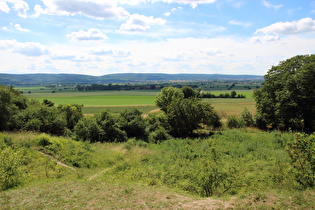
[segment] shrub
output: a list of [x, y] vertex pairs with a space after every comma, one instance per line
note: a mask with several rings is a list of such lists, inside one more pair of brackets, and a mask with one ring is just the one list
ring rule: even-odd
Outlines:
[[244, 122], [239, 118], [236, 116], [232, 115], [228, 117], [227, 127], [228, 126], [230, 128], [242, 128], [244, 126]]
[[254, 122], [253, 115], [251, 114], [247, 108], [245, 108], [243, 112], [241, 114], [241, 120], [244, 122], [245, 126], [251, 127], [249, 126], [254, 126], [255, 123]]
[[21, 167], [23, 163], [23, 156], [20, 150], [16, 151], [9, 147], [6, 148], [0, 151], [0, 190], [6, 190], [10, 188], [14, 187], [20, 184], [22, 180], [22, 174]]
[[314, 187], [315, 185], [315, 135], [311, 135], [299, 134], [300, 133], [296, 134], [295, 139], [293, 142], [288, 143], [288, 146], [287, 151], [291, 160], [291, 164], [294, 168], [295, 169], [294, 173], [296, 181], [304, 187], [306, 188], [309, 187]]

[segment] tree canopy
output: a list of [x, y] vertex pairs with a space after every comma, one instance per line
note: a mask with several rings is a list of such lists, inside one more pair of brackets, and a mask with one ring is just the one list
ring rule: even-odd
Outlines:
[[262, 116], [266, 123], [274, 128], [293, 129], [302, 129], [306, 132], [310, 132], [314, 131], [315, 115], [315, 55], [299, 55], [280, 62], [279, 65], [272, 67], [265, 76], [264, 84], [261, 89], [254, 92], [254, 95], [258, 112]]
[[180, 88], [169, 87], [162, 89], [161, 93], [157, 96], [156, 105], [162, 109], [165, 112], [170, 129], [170, 133], [174, 136], [181, 137], [185, 137], [192, 136], [194, 130], [201, 128], [204, 126], [217, 127], [221, 127], [220, 119], [219, 117], [213, 108], [209, 103], [203, 103], [198, 100], [198, 94], [192, 88], [188, 87]]

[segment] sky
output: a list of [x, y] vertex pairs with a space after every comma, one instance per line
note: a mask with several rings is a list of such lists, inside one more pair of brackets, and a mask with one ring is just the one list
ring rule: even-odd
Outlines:
[[206, 74], [265, 75], [272, 66], [295, 55], [315, 54], [315, 0], [157, 0], [0, 0], [0, 73], [26, 74], [24, 73], [61, 73], [93, 75], [97, 76], [115, 73], [169, 73]]

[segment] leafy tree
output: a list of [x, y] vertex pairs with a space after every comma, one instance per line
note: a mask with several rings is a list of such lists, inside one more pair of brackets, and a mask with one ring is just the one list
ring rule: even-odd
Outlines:
[[182, 99], [184, 98], [184, 94], [182, 90], [178, 88], [170, 87], [165, 87], [167, 88], [163, 88], [156, 98], [156, 104], [162, 111], [167, 112], [167, 106], [169, 106], [172, 102], [173, 100], [178, 99]]
[[17, 118], [18, 124], [17, 128], [24, 130], [36, 131], [48, 133], [58, 135], [63, 135], [67, 124], [66, 118], [64, 114], [59, 111], [57, 107], [44, 105], [38, 102], [33, 100], [28, 103], [28, 107], [18, 113]]
[[0, 131], [7, 130], [11, 130], [16, 128], [16, 124], [18, 123], [16, 119], [16, 116], [19, 111], [25, 109], [27, 106], [27, 101], [25, 97], [17, 90], [13, 89], [13, 86], [9, 87], [4, 86], [0, 85]]
[[97, 123], [95, 118], [86, 117], [88, 118], [83, 118], [75, 125], [74, 130], [75, 135], [78, 140], [94, 142], [102, 141], [102, 130], [101, 128]]
[[193, 88], [186, 86], [185, 86], [181, 88], [182, 93], [183, 91], [184, 97], [185, 98], [187, 98], [198, 97], [199, 93], [200, 92], [195, 91]]
[[299, 55], [278, 63], [280, 64], [272, 67], [265, 76], [265, 82], [261, 89], [254, 92], [254, 96], [256, 100], [257, 109], [259, 113], [270, 126], [287, 129], [291, 128], [294, 129], [299, 129], [303, 128], [305, 132], [310, 132], [314, 131], [315, 111], [315, 54], [311, 55]]
[[62, 104], [64, 105], [59, 105], [58, 108], [59, 109], [61, 113], [65, 115], [65, 117], [67, 124], [67, 128], [71, 129], [75, 128], [74, 127], [78, 122], [83, 117], [82, 110], [83, 105], [71, 104]]
[[128, 138], [132, 138], [133, 137], [142, 139], [146, 140], [147, 138], [146, 126], [146, 122], [144, 118], [142, 116], [142, 112], [135, 108], [128, 110], [127, 109], [123, 110], [120, 114], [119, 121], [119, 128], [127, 133]]
[[221, 125], [219, 117], [210, 104], [206, 103], [199, 102], [196, 98], [192, 98], [184, 99], [176, 98], [178, 99], [173, 100], [171, 104], [167, 108], [166, 113], [171, 130], [170, 132], [173, 136], [182, 137], [193, 136], [193, 131], [197, 129], [202, 127], [202, 125], [217, 127]]
[[101, 141], [112, 142], [123, 142], [127, 140], [127, 137], [125, 132], [119, 129], [118, 125], [115, 121], [113, 117], [109, 112], [110, 111], [104, 111], [97, 115], [96, 116], [96, 121], [102, 130], [101, 137]]

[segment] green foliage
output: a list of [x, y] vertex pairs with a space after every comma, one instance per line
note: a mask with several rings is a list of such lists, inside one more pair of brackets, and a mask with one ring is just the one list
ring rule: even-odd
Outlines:
[[194, 90], [193, 88], [186, 86], [185, 86], [181, 88], [182, 93], [183, 91], [184, 97], [185, 98], [198, 98], [199, 94], [199, 92]]
[[170, 134], [177, 137], [184, 137], [193, 136], [194, 130], [207, 126], [213, 128], [217, 128], [221, 126], [220, 118], [213, 108], [210, 104], [199, 101], [197, 97], [198, 93], [189, 87], [185, 87], [181, 89], [172, 87], [168, 87], [162, 89], [160, 94], [157, 96], [156, 105], [162, 109], [165, 112], [167, 120], [166, 120], [168, 125], [164, 125], [164, 128], [169, 131]]
[[75, 128], [74, 127], [78, 122], [83, 117], [82, 110], [83, 105], [71, 104], [73, 105], [67, 104], [62, 104], [64, 105], [59, 105], [58, 108], [60, 111], [60, 113], [65, 115], [66, 122], [67, 124], [67, 128], [71, 129]]
[[314, 126], [315, 112], [315, 85], [314, 81], [315, 77], [315, 55], [301, 55], [290, 58], [285, 61], [280, 62], [278, 66], [273, 66], [265, 76], [265, 82], [261, 89], [254, 91], [254, 96], [256, 100], [257, 108], [260, 115], [266, 120], [267, 124], [272, 126], [273, 128], [292, 129], [303, 129], [307, 132], [311, 132], [315, 130]]
[[16, 114], [21, 110], [25, 109], [27, 106], [26, 102], [26, 98], [20, 94], [20, 92], [16, 90], [12, 87], [8, 87], [0, 85], [0, 131], [9, 130], [13, 130], [15, 129], [18, 122], [16, 118]]
[[173, 136], [182, 137], [193, 136], [193, 131], [197, 129], [202, 127], [202, 124], [209, 126], [218, 127], [221, 125], [219, 116], [216, 113], [213, 108], [210, 104], [206, 103], [199, 102], [196, 98], [190, 98], [186, 99], [179, 99], [173, 100], [171, 104], [167, 108], [166, 115], [171, 128], [170, 132]]
[[9, 147], [0, 150], [0, 190], [6, 190], [10, 188], [14, 187], [20, 184], [23, 178], [22, 177], [23, 175], [21, 170], [21, 166], [23, 163], [23, 155], [22, 151], [18, 150], [15, 150]]
[[89, 168], [97, 166], [100, 163], [94, 162], [93, 157], [94, 148], [88, 143], [75, 141], [59, 137], [52, 137], [45, 134], [41, 134], [35, 141], [40, 148], [39, 149], [45, 153], [51, 155], [58, 160], [62, 162], [70, 165], [75, 167], [84, 168]]
[[114, 119], [112, 115], [107, 111], [102, 111], [102, 112], [98, 114], [93, 117], [82, 118], [76, 125], [74, 128], [74, 135], [75, 133], [77, 139], [79, 140], [92, 142], [122, 142], [126, 141], [127, 137], [125, 132], [121, 130], [118, 126], [118, 124]]
[[49, 133], [57, 135], [63, 135], [67, 124], [66, 118], [64, 114], [59, 111], [57, 107], [53, 106], [49, 106], [41, 104], [37, 101], [31, 101], [29, 104], [27, 109], [25, 109], [18, 113], [17, 118], [19, 122], [19, 128], [23, 130], [30, 131], [35, 131]]
[[246, 122], [242, 121], [244, 120], [234, 115], [230, 115], [232, 116], [228, 116], [228, 120], [227, 124], [228, 128], [240, 128], [244, 127], [245, 123]]
[[167, 112], [167, 108], [172, 102], [173, 101], [178, 99], [182, 99], [184, 98], [184, 94], [182, 90], [178, 88], [170, 87], [165, 87], [167, 88], [163, 88], [159, 94], [157, 95], [156, 100], [156, 105], [164, 111]]
[[89, 117], [85, 117], [87, 118], [82, 118], [76, 125], [74, 128], [74, 132], [76, 136], [76, 139], [84, 141], [94, 142], [98, 142], [102, 141], [102, 130], [100, 126], [101, 125], [98, 125], [95, 118]]
[[243, 112], [241, 114], [241, 118], [245, 125], [246, 126], [251, 127], [249, 126], [254, 126], [255, 124], [255, 120], [254, 122], [253, 116], [246, 107]]
[[315, 135], [311, 135], [299, 134], [300, 133], [296, 134], [295, 139], [293, 142], [289, 142], [288, 145], [287, 151], [289, 155], [291, 160], [291, 164], [294, 168], [294, 175], [296, 180], [301, 186], [306, 188], [309, 187], [314, 187], [315, 185]]
[[128, 110], [123, 110], [120, 114], [118, 121], [120, 129], [126, 132], [128, 138], [133, 138], [133, 137], [145, 140], [147, 140], [148, 134], [146, 131], [146, 122], [144, 118], [142, 116], [142, 112], [135, 108], [134, 109]]
[[99, 114], [95, 116], [97, 124], [99, 125], [102, 130], [101, 133], [101, 142], [122, 142], [126, 141], [127, 137], [125, 132], [120, 129], [119, 130], [118, 123], [116, 123], [112, 115], [112, 114], [109, 113], [109, 111], [104, 111]]

